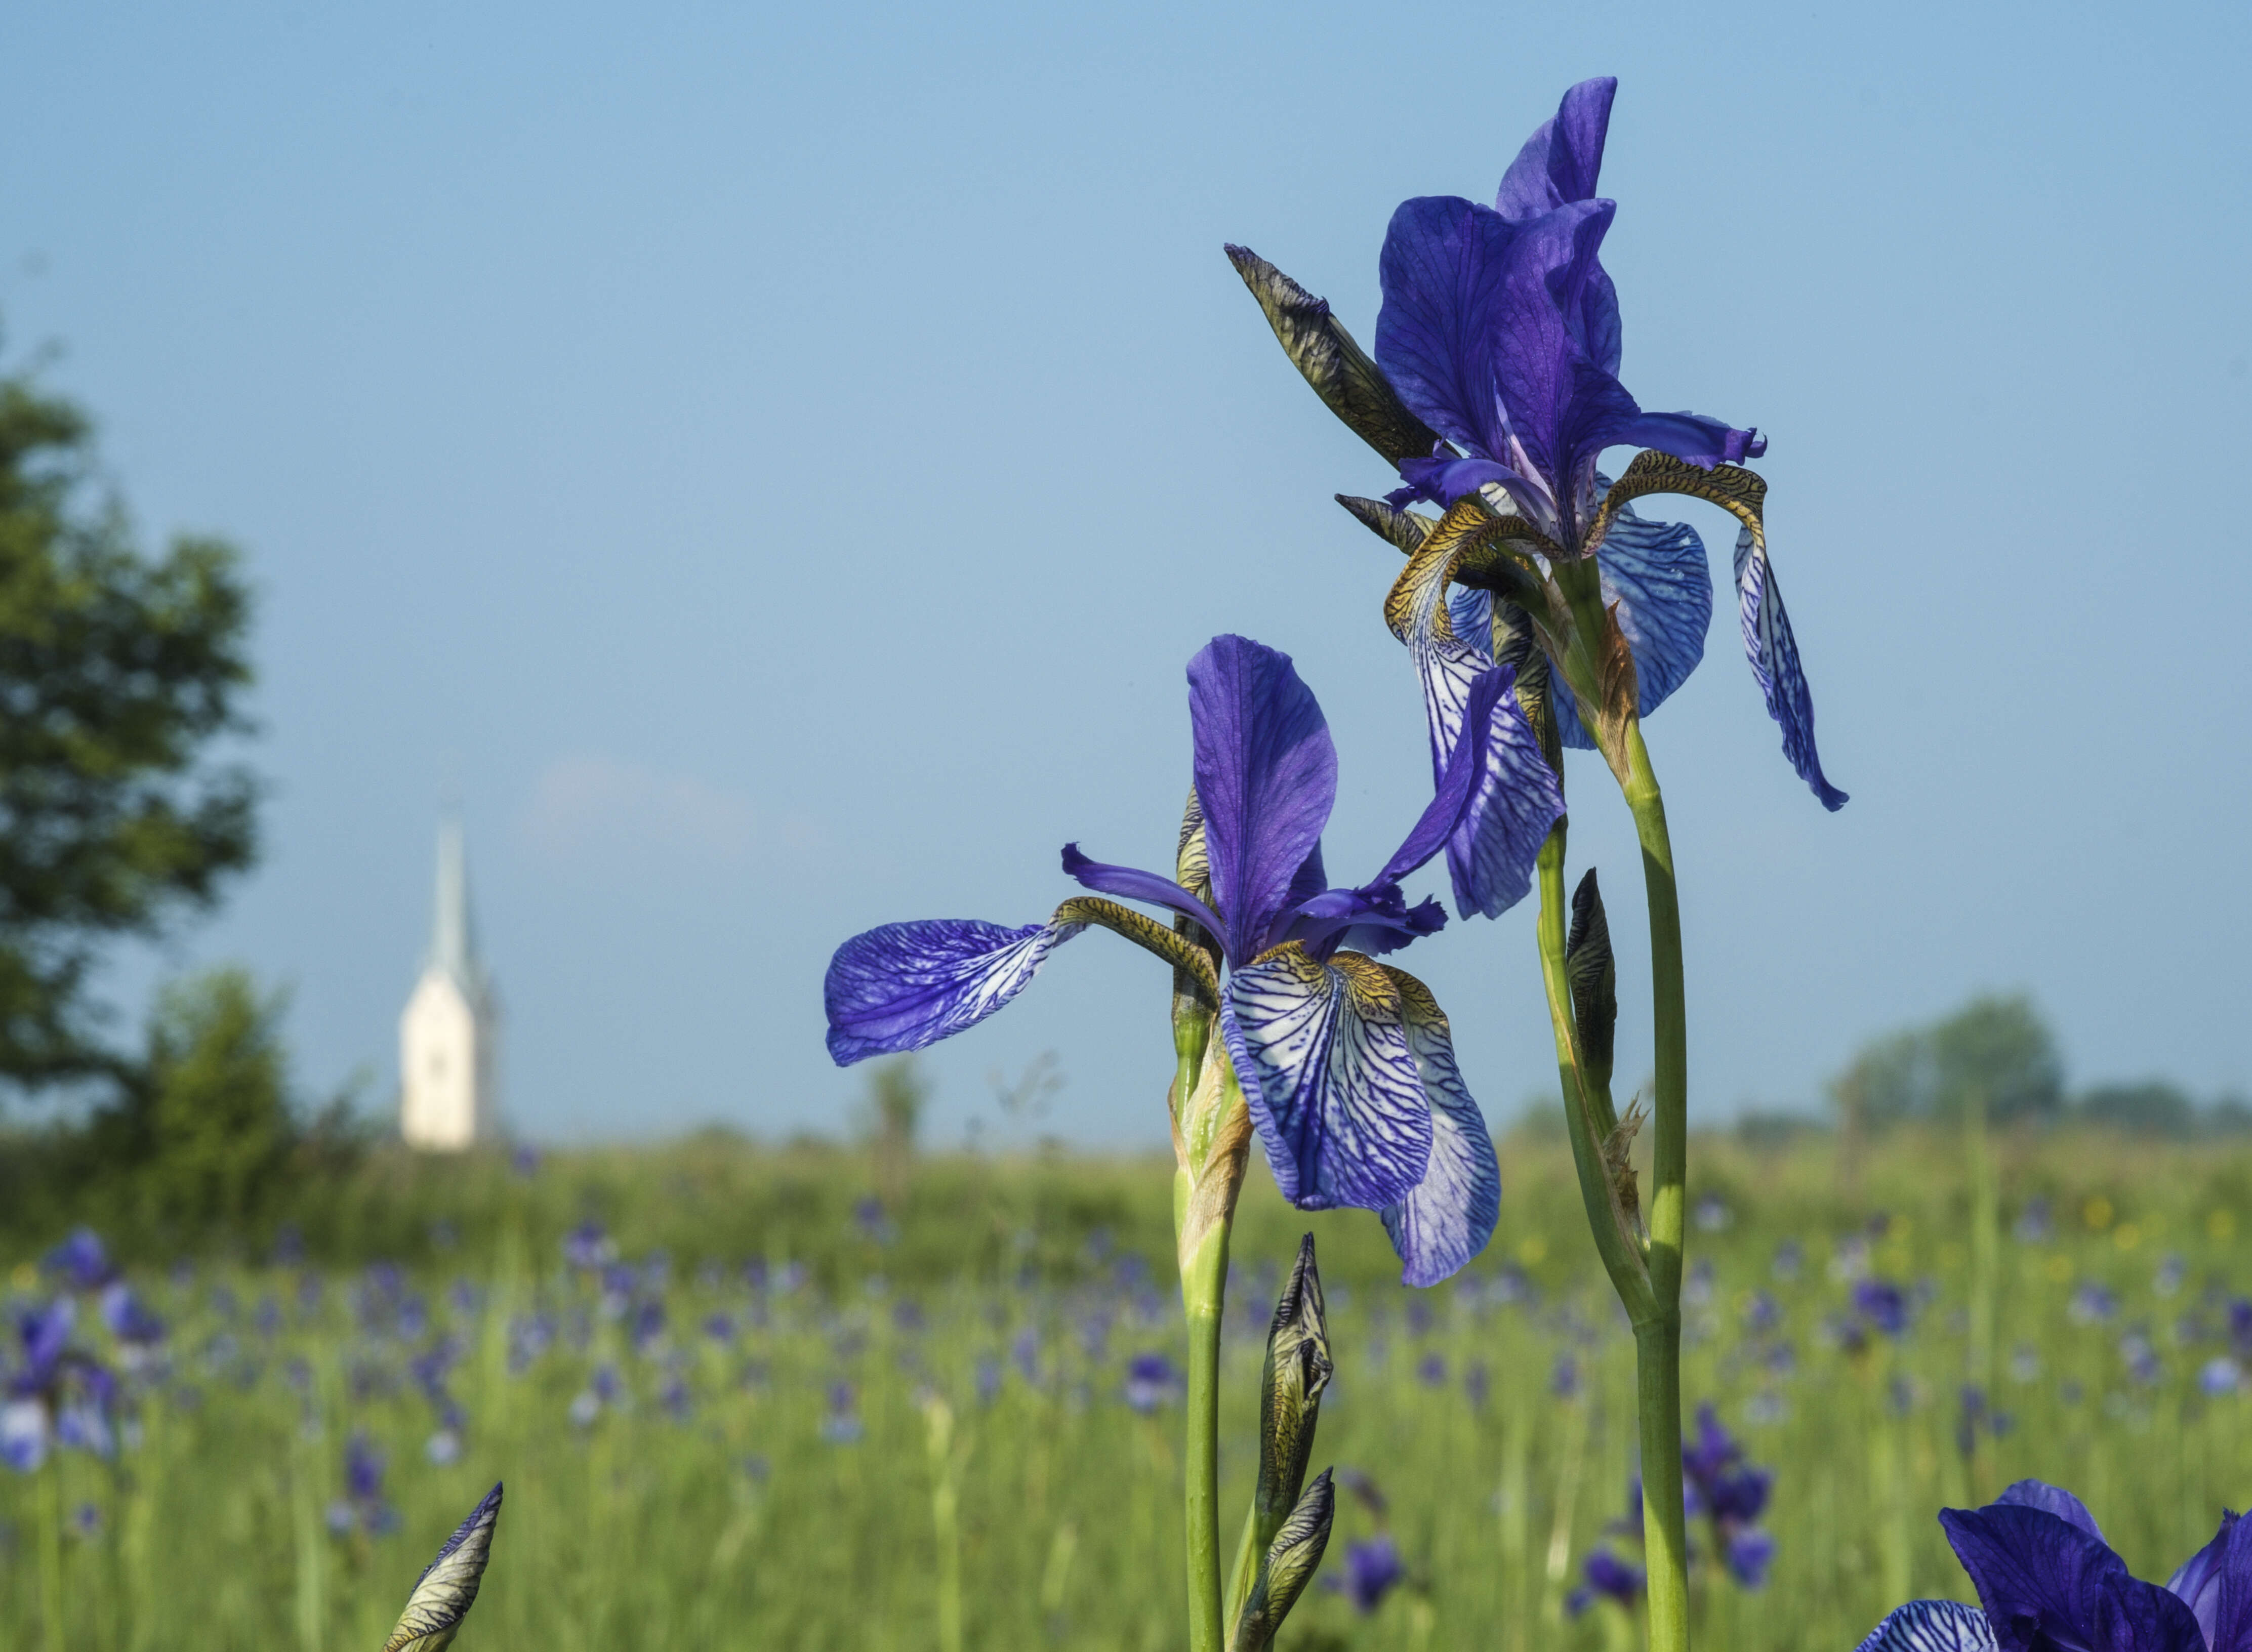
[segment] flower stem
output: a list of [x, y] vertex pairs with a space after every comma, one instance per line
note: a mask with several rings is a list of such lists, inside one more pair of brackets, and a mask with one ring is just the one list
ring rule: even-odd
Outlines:
[[65, 1597], [61, 1547], [62, 1509], [59, 1453], [52, 1448], [39, 1474], [39, 1561], [42, 1630], [45, 1652], [64, 1652], [66, 1637], [63, 1615]]
[[1223, 1642], [1218, 1485], [1218, 1413], [1220, 1339], [1230, 1225], [1226, 1218], [1213, 1225], [1197, 1245], [1182, 1273], [1182, 1294], [1189, 1341], [1186, 1404], [1186, 1558], [1192, 1652], [1221, 1652]]
[[1656, 1310], [1649, 1279], [1635, 1243], [1620, 1224], [1602, 1149], [1616, 1121], [1608, 1086], [1598, 1082], [1581, 1060], [1566, 963], [1565, 821], [1558, 821], [1543, 844], [1537, 861], [1540, 906], [1537, 934], [1569, 1133], [1584, 1207], [1599, 1254], [1630, 1318], [1638, 1324]]
[[1221, 1326], [1232, 1220], [1245, 1169], [1250, 1134], [1248, 1107], [1226, 1052], [1184, 1023], [1193, 1017], [1176, 1015], [1176, 1048], [1180, 1058], [1172, 1107], [1177, 1160], [1175, 1201], [1177, 1249], [1188, 1341], [1185, 1439], [1185, 1542], [1191, 1652], [1221, 1652], [1225, 1643], [1218, 1491], [1218, 1413]]
[[1647, 1202], [1649, 1280], [1656, 1302], [1652, 1315], [1636, 1322], [1651, 1652], [1685, 1652], [1689, 1638], [1680, 1443], [1679, 1306], [1686, 1235], [1686, 994], [1678, 892], [1662, 794], [1636, 717], [1624, 725], [1627, 771], [1623, 787], [1642, 849], [1650, 928], [1655, 1072], [1651, 1184]]

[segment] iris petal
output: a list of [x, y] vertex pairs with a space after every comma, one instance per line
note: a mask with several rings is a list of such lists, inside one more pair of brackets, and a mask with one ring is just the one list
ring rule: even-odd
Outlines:
[[1992, 1628], [1983, 1610], [1952, 1600], [1931, 1600], [1909, 1602], [1890, 1613], [1863, 1642], [1856, 1652], [1998, 1652]]
[[975, 920], [929, 920], [886, 925], [851, 938], [834, 954], [824, 982], [828, 1051], [840, 1067], [876, 1055], [917, 1051], [976, 1024], [1003, 1007], [1033, 977], [1054, 947], [1079, 934], [1084, 924], [1035, 924], [1015, 929]]
[[[1708, 560], [1700, 538], [1689, 524], [1647, 522], [1623, 507], [1612, 518], [1597, 552], [1603, 603], [1618, 603], [1620, 624], [1636, 658], [1640, 715], [1647, 717], [1686, 680], [1701, 660], [1713, 611], [1713, 588]], [[1557, 729], [1565, 744], [1583, 751], [1595, 749], [1569, 693], [1556, 696]]]
[[[1560, 781], [1540, 749], [1540, 741], [1513, 695], [1503, 694], [1486, 721], [1486, 752], [1470, 797], [1446, 844], [1457, 913], [1496, 917], [1526, 895], [1540, 845], [1565, 808]], [[1442, 780], [1461, 747], [1462, 733], [1475, 685], [1496, 668], [1485, 644], [1491, 635], [1491, 601], [1463, 608], [1462, 627], [1443, 599], [1462, 539], [1449, 537], [1457, 519], [1452, 512], [1411, 557], [1387, 601], [1387, 621], [1409, 647], [1422, 683], [1435, 776]]]
[[[1555, 116], [1535, 130], [1504, 177], [1494, 205], [1505, 219], [1521, 222], [1567, 205], [1595, 198], [1616, 80], [1603, 77], [1582, 82], [1566, 92]], [[1597, 366], [1616, 377], [1621, 364], [1622, 337], [1616, 292], [1609, 277], [1599, 266], [1590, 271], [1567, 321], [1578, 343]]]
[[2252, 1521], [2226, 1511], [2217, 1535], [2171, 1579], [2167, 1587], [2188, 1604], [2200, 1624], [2209, 1652], [2252, 1652]]
[[1496, 377], [1499, 358], [1499, 328], [1508, 273], [1507, 248], [1517, 232], [1499, 213], [1456, 197], [1425, 197], [1402, 202], [1391, 219], [1379, 263], [1383, 297], [1375, 334], [1374, 357], [1387, 379], [1417, 416], [1476, 458], [1498, 462], [1510, 451]]
[[1300, 1209], [1348, 1206], [1379, 1211], [1406, 1197], [1425, 1177], [1432, 1147], [1433, 1127], [1423, 1081], [1402, 1024], [1400, 993], [1381, 967], [1350, 953], [1324, 964], [1292, 944], [1232, 973], [1224, 993], [1223, 1027], [1278, 1187]]
[[1208, 906], [1174, 880], [1152, 872], [1093, 861], [1074, 843], [1065, 845], [1061, 857], [1063, 871], [1088, 888], [1122, 899], [1164, 906], [1199, 923], [1217, 941], [1222, 937], [1223, 925]]
[[1223, 943], [1232, 963], [1248, 962], [1273, 920], [1287, 905], [1293, 877], [1318, 843], [1336, 795], [1336, 753], [1320, 707], [1285, 655], [1240, 636], [1222, 635], [1197, 655], [1188, 668], [1193, 732], [1195, 788], [1201, 807], [1214, 904], [1224, 917]]
[[1835, 812], [1848, 801], [1848, 795], [1830, 783], [1823, 772], [1815, 739], [1813, 707], [1794, 636], [1761, 534], [1746, 525], [1739, 533], [1734, 560], [1741, 630], [1747, 654], [1769, 714], [1782, 729], [1784, 753], [1801, 779], [1808, 784], [1826, 809]]
[[1939, 1517], [1950, 1543], [1974, 1582], [2002, 1652], [2051, 1652], [2051, 1649], [2084, 1649], [2086, 1652], [2205, 1652], [2202, 1635], [2190, 1607], [2168, 1591], [2135, 1579], [2108, 1545], [2079, 1527], [2042, 1509], [1998, 1503], [1977, 1511], [1944, 1510]]
[[1486, 1246], [1498, 1221], [1501, 1189], [1497, 1155], [1481, 1113], [1464, 1085], [1452, 1050], [1449, 1022], [1427, 988], [1414, 976], [1386, 968], [1400, 995], [1407, 1042], [1418, 1068], [1430, 1109], [1433, 1142], [1424, 1178], [1407, 1197], [1380, 1213], [1403, 1265], [1403, 1283], [1421, 1287], [1435, 1284], [1458, 1271]]
[[2033, 1508], [2054, 1515], [2101, 1543], [2108, 1543], [2091, 1513], [2076, 1496], [2068, 1490], [2040, 1480], [2028, 1478], [2012, 1483], [1995, 1501], [1998, 1505]]

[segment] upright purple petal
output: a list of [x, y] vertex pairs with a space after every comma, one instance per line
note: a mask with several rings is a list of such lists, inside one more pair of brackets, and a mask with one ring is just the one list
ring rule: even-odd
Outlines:
[[830, 1054], [840, 1067], [879, 1054], [914, 1052], [967, 1029], [1004, 1007], [1033, 977], [1054, 947], [1079, 934], [1085, 925], [1037, 924], [1014, 929], [975, 920], [930, 920], [884, 925], [844, 942], [833, 956], [824, 984]]
[[1375, 334], [1374, 354], [1381, 371], [1412, 411], [1474, 458], [1505, 462], [1511, 452], [1498, 393], [1500, 328], [1514, 228], [1498, 213], [1457, 197], [1423, 197], [1402, 202], [1390, 221], [1379, 263], [1382, 300]]
[[1401, 996], [1403, 1028], [1431, 1109], [1432, 1142], [1425, 1175], [1411, 1193], [1379, 1213], [1403, 1264], [1402, 1282], [1416, 1287], [1432, 1286], [1456, 1273], [1486, 1246], [1498, 1222], [1501, 1188], [1497, 1155], [1481, 1112], [1466, 1088], [1452, 1051], [1449, 1023], [1426, 987], [1414, 978], [1394, 969], [1389, 972]]
[[1930, 1600], [1908, 1602], [1887, 1615], [1860, 1644], [1856, 1652], [1998, 1652], [1993, 1629], [1984, 1610], [1952, 1600]]
[[[1647, 717], [1686, 680], [1701, 660], [1712, 616], [1713, 596], [1709, 563], [1700, 538], [1689, 524], [1648, 522], [1627, 508], [1620, 509], [1597, 552], [1603, 603], [1618, 603], [1619, 621], [1635, 657], [1641, 716]], [[1591, 751], [1595, 745], [1580, 718], [1568, 690], [1555, 696], [1559, 734], [1566, 745]]]
[[2216, 1537], [2186, 1564], [2166, 1586], [2190, 1607], [2200, 1625], [2209, 1652], [2252, 1652], [2252, 1521], [2226, 1511]]
[[1238, 635], [1217, 637], [1189, 663], [1196, 791], [1202, 806], [1213, 899], [1227, 933], [1222, 938], [1230, 963], [1245, 964], [1261, 950], [1265, 932], [1287, 905], [1293, 878], [1317, 844], [1336, 797], [1336, 753], [1320, 707], [1285, 655]]
[[1122, 899], [1164, 906], [1200, 924], [1217, 941], [1223, 937], [1223, 927], [1218, 916], [1203, 902], [1171, 878], [1142, 870], [1095, 862], [1081, 852], [1076, 843], [1067, 844], [1062, 852], [1062, 870], [1085, 887]]
[[1425, 1177], [1434, 1138], [1430, 1108], [1419, 1067], [1402, 1026], [1399, 995], [1378, 965], [1350, 956], [1325, 965], [1291, 946], [1252, 966], [1233, 971], [1223, 996], [1223, 1030], [1278, 1187], [1300, 1209], [1347, 1206], [1378, 1211], [1407, 1197]]
[[1997, 1503], [1977, 1511], [1946, 1510], [1939, 1516], [1944, 1531], [1978, 1593], [2001, 1652], [2054, 1652], [2057, 1649], [2085, 1649], [2087, 1652], [2206, 1652], [2201, 1631], [2189, 1607], [2166, 1590], [2135, 1579], [2109, 1546], [2076, 1525], [2040, 1508]]
[[1813, 707], [1793, 635], [1771, 568], [1763, 539], [1747, 527], [1739, 532], [1734, 559], [1741, 632], [1748, 656], [1769, 712], [1782, 728], [1783, 750], [1799, 777], [1807, 783], [1827, 809], [1835, 812], [1848, 801], [1848, 795], [1829, 783], [1823, 772], [1815, 741]]
[[[1584, 81], [1566, 92], [1556, 115], [1536, 130], [1504, 177], [1494, 205], [1504, 219], [1520, 223], [1564, 205], [1595, 198], [1616, 80], [1609, 77]], [[1609, 276], [1598, 266], [1590, 272], [1567, 320], [1584, 351], [1603, 371], [1616, 376], [1622, 359], [1622, 332], [1616, 292]]]
[[1528, 139], [1502, 179], [1495, 204], [1501, 216], [1514, 221], [1538, 217], [1559, 206], [1593, 198], [1596, 193], [1610, 113], [1617, 83], [1613, 76], [1585, 80], [1565, 92], [1556, 115], [1542, 124]]
[[1512, 434], [1562, 505], [1580, 499], [1602, 449], [1624, 439], [1620, 434], [1641, 411], [1616, 378], [1588, 349], [1576, 320], [1616, 207], [1609, 201], [1594, 200], [1567, 205], [1520, 226], [1512, 242], [1496, 325], [1498, 361], [1495, 376]]
[[2098, 1542], [2108, 1543], [2091, 1513], [2076, 1496], [2068, 1490], [2040, 1480], [2028, 1478], [2012, 1483], [1996, 1500], [1996, 1505], [2039, 1509], [2066, 1521]]

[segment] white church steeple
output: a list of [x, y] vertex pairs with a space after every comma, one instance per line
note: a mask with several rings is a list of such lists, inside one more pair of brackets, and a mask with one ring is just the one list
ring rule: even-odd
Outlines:
[[409, 999], [400, 1022], [401, 1134], [407, 1145], [421, 1150], [459, 1151], [493, 1136], [498, 1125], [495, 1083], [497, 1022], [496, 996], [476, 952], [469, 906], [465, 861], [460, 823], [450, 816], [441, 824], [432, 941], [420, 979]]

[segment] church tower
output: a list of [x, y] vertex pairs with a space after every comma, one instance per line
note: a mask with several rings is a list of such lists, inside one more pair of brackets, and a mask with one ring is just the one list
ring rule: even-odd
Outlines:
[[427, 1151], [458, 1151], [493, 1137], [497, 1127], [496, 1086], [497, 1003], [476, 951], [469, 918], [463, 845], [459, 821], [449, 817], [440, 829], [433, 938], [422, 971], [400, 1021], [401, 1134], [408, 1147]]

